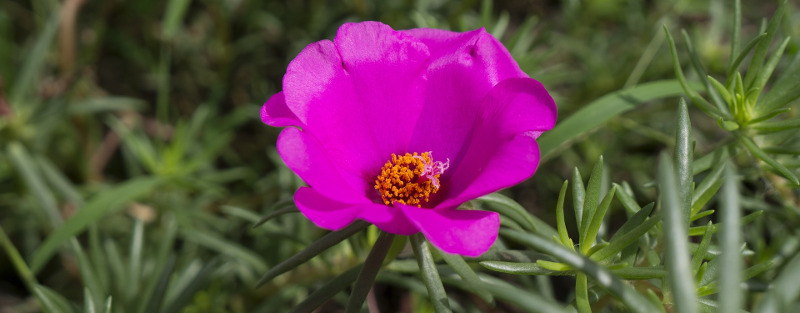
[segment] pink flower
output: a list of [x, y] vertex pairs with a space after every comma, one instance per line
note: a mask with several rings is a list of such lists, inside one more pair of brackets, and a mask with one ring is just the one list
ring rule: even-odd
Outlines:
[[265, 124], [277, 127], [292, 126], [281, 131], [276, 147], [284, 162], [310, 186], [298, 189], [294, 197], [298, 209], [319, 227], [336, 231], [359, 219], [365, 220], [390, 233], [409, 235], [422, 232], [432, 244], [446, 252], [476, 257], [490, 248], [498, 235], [499, 217], [496, 212], [456, 209], [464, 202], [516, 184], [530, 177], [540, 161], [536, 139], [542, 132], [552, 128], [556, 119], [556, 108], [553, 100], [541, 84], [523, 73], [503, 45], [482, 29], [463, 33], [425, 28], [397, 31], [379, 22], [347, 23], [340, 27], [334, 41], [324, 40], [310, 44], [290, 63], [283, 80], [283, 91], [272, 96], [262, 107], [261, 116]]

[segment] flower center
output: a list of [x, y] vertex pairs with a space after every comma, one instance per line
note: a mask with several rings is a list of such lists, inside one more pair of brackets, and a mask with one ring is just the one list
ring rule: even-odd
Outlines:
[[386, 162], [376, 180], [374, 188], [379, 192], [385, 204], [389, 205], [395, 202], [421, 207], [421, 203], [429, 201], [430, 195], [437, 192], [440, 188], [439, 177], [445, 170], [449, 168], [449, 158], [446, 162], [432, 161], [432, 152], [424, 152], [420, 155], [407, 153], [401, 156], [391, 154], [391, 160]]

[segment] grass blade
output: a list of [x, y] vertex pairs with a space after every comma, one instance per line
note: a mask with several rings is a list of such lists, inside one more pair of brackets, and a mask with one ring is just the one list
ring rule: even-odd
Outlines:
[[756, 116], [763, 116], [768, 114], [796, 99], [800, 96], [800, 68], [800, 54], [797, 54], [789, 65], [785, 69], [783, 73], [757, 103], [756, 110]]
[[56, 292], [42, 285], [38, 284], [34, 286], [33, 293], [42, 305], [43, 310], [47, 313], [73, 313], [74, 311], [68, 300]]
[[27, 265], [19, 251], [13, 244], [1, 226], [0, 227], [0, 244], [5, 252], [9, 260], [28, 289], [31, 291], [38, 285], [34, 274]]
[[676, 143], [674, 153], [674, 161], [676, 165], [676, 171], [680, 197], [683, 210], [683, 214], [684, 224], [688, 227], [691, 213], [692, 195], [693, 182], [692, 167], [693, 153], [691, 139], [691, 124], [689, 116], [687, 104], [683, 98], [679, 99], [676, 136]]
[[662, 279], [667, 274], [663, 267], [657, 266], [650, 267], [627, 267], [619, 269], [613, 269], [612, 272], [616, 275], [623, 279], [630, 280], [641, 280], [658, 279]]
[[88, 289], [89, 288], [84, 288], [84, 313], [96, 313], [95, 307], [98, 306], [95, 299], [93, 297]]
[[261, 225], [269, 221], [274, 218], [285, 214], [292, 213], [297, 213], [300, 211], [294, 206], [290, 206], [292, 207], [288, 207], [273, 211], [269, 213], [259, 220], [253, 224], [252, 228], [256, 228]]
[[796, 175], [790, 170], [769, 156], [762, 150], [749, 138], [742, 135], [738, 133], [735, 133], [740, 140], [747, 149], [752, 153], [754, 157], [763, 161], [769, 165], [777, 171], [786, 178], [790, 180], [794, 185], [800, 185], [800, 181]]
[[712, 235], [713, 234], [711, 225], [713, 224], [710, 220], [707, 224], [706, 232], [704, 234], [693, 255], [690, 263], [691, 265], [692, 273], [697, 273], [701, 266], [704, 259], [707, 254], [708, 248], [710, 244]]
[[[143, 252], [144, 238], [144, 222], [140, 219], [135, 219], [134, 226], [131, 235], [131, 240], [129, 249], [128, 272], [131, 274], [127, 283], [127, 288], [125, 289], [127, 297], [133, 299], [141, 289], [142, 281], [141, 272], [144, 256]], [[139, 313], [141, 313], [144, 308], [140, 307]]]
[[41, 204], [44, 212], [53, 227], [61, 225], [62, 219], [55, 197], [45, 182], [36, 165], [32, 162], [32, 158], [23, 145], [17, 142], [12, 142], [8, 144], [7, 153], [10, 160], [19, 173], [28, 189]]
[[770, 45], [776, 33], [786, 7], [788, 2], [787, 0], [780, 1], [779, 5], [771, 19], [769, 21], [765, 30], [766, 36], [763, 40], [760, 40], [753, 53], [744, 81], [747, 90], [753, 88], [756, 79], [762, 72], [765, 59]]
[[782, 55], [790, 40], [788, 37], [783, 40], [779, 46], [768, 60], [765, 66], [754, 82], [752, 87], [758, 90], [762, 90], [771, 76], [778, 63], [781, 59]]
[[694, 103], [696, 105], [703, 111], [715, 119], [721, 118], [724, 115], [720, 111], [709, 103], [699, 95], [698, 90], [703, 87], [699, 83], [697, 87], [693, 87], [686, 79], [680, 64], [675, 43], [673, 38], [666, 25], [664, 25], [664, 30], [667, 36], [667, 41], [671, 54], [675, 73], [677, 80], [684, 91]]
[[188, 7], [191, 2], [190, 0], [170, 0], [167, 5], [164, 20], [162, 31], [165, 39], [170, 40], [174, 37], [181, 22], [187, 11]]
[[649, 101], [684, 94], [684, 89], [695, 92], [703, 88], [700, 84], [688, 83], [682, 88], [680, 83], [675, 80], [664, 80], [643, 84], [630, 88], [611, 93], [591, 102], [580, 110], [564, 120], [559, 122], [553, 129], [544, 133], [537, 140], [543, 161], [553, 156], [557, 149], [564, 149], [568, 147], [570, 142], [600, 126], [612, 118], [635, 108], [640, 104]]
[[[752, 266], [746, 269], [742, 272], [741, 276], [744, 280], [749, 279], [761, 274], [769, 269], [773, 268], [774, 262], [770, 260]], [[717, 293], [719, 288], [719, 280], [712, 282], [707, 284], [698, 289], [698, 296], [703, 297]], [[717, 260], [716, 258], [713, 260]]]
[[519, 204], [513, 200], [499, 193], [488, 194], [477, 199], [489, 205], [490, 209], [511, 218], [515, 221], [524, 226], [525, 229], [547, 235], [551, 237], [557, 235], [557, 231], [554, 229], [547, 223], [533, 216]]
[[[484, 267], [491, 270], [504, 273], [519, 275], [540, 275], [557, 276], [574, 275], [576, 270], [558, 271], [551, 270], [543, 267], [537, 263], [523, 262], [524, 263], [497, 261], [484, 261], [479, 263]], [[612, 273], [626, 280], [638, 280], [659, 279], [664, 277], [667, 274], [663, 267], [655, 266], [651, 267], [628, 267], [611, 269]]]
[[259, 272], [267, 271], [268, 266], [257, 253], [239, 244], [207, 231], [195, 230], [183, 230], [183, 238], [187, 240], [216, 251], [223, 255], [225, 255], [249, 265], [255, 270]]
[[84, 115], [88, 115], [108, 112], [121, 111], [139, 111], [146, 107], [146, 101], [140, 99], [117, 96], [112, 96], [108, 97], [104, 97], [87, 99], [69, 103], [67, 110], [68, 114], [77, 116]]
[[310, 313], [341, 291], [350, 286], [357, 278], [364, 264], [362, 264], [352, 268], [330, 281], [314, 292], [294, 308], [293, 313]]
[[[165, 304], [165, 309], [161, 312], [180, 312], [190, 303], [197, 292], [206, 286], [211, 278], [213, 269], [218, 266], [219, 262], [213, 261], [207, 264], [194, 274], [193, 278], [188, 283], [178, 286], [179, 288], [176, 295], [169, 298], [169, 302]], [[173, 284], [170, 288], [177, 288]]]
[[100, 301], [108, 296], [108, 288], [101, 282], [97, 272], [99, 268], [91, 263], [88, 257], [76, 238], [72, 238], [71, 242], [72, 249], [78, 262], [80, 272], [80, 276], [84, 286], [85, 296], [89, 297], [92, 301], [91, 306], [94, 311], [98, 311], [101, 307]]
[[800, 128], [800, 118], [793, 118], [784, 120], [763, 122], [751, 125], [751, 128], [757, 131], [761, 134], [765, 134], [789, 130], [796, 129]]
[[315, 256], [364, 229], [370, 224], [362, 221], [357, 221], [342, 230], [329, 233], [306, 247], [306, 248], [272, 268], [260, 278], [256, 285], [260, 286], [278, 276], [306, 262]]
[[484, 0], [481, 2], [480, 19], [480, 25], [484, 27], [489, 27], [490, 24], [492, 20], [493, 15], [492, 8], [492, 2], [494, 1], [488, 0]]
[[600, 195], [600, 191], [603, 169], [603, 158], [600, 156], [594, 166], [591, 173], [585, 195], [582, 216], [582, 222], [579, 231], [580, 245], [580, 249], [582, 253], [586, 254], [594, 241], [594, 237], [589, 237], [588, 235], [590, 227], [594, 222], [595, 213], [596, 213]]
[[545, 251], [553, 256], [557, 260], [585, 273], [588, 277], [592, 278], [595, 283], [609, 292], [627, 306], [628, 311], [646, 313], [659, 311], [659, 309], [644, 296], [614, 275], [611, 271], [589, 259], [578, 254], [545, 237], [533, 234], [528, 234], [513, 230], [507, 229], [501, 229], [500, 234], [505, 237], [540, 251]]
[[728, 74], [726, 79], [725, 86], [732, 86], [732, 85], [737, 74], [734, 73], [737, 72], [739, 65], [741, 64], [752, 49], [756, 47], [756, 45], [766, 38], [767, 33], [761, 33], [746, 44], [746, 46], [738, 53], [734, 59], [733, 54], [731, 57], [732, 62], [729, 68]]
[[693, 217], [700, 212], [705, 205], [716, 193], [719, 189], [722, 183], [722, 175], [726, 162], [719, 162], [709, 174], [701, 182], [694, 191], [690, 216]]
[[80, 207], [80, 206], [84, 205], [83, 198], [72, 183], [67, 178], [64, 174], [55, 167], [49, 159], [41, 156], [36, 156], [35, 159], [37, 164], [43, 175], [49, 182], [55, 191], [59, 192], [62, 196], [73, 204]]
[[496, 22], [493, 26], [491, 32], [491, 34], [496, 38], [502, 38], [509, 24], [509, 22], [510, 18], [508, 13], [506, 12], [502, 12]]
[[791, 302], [795, 301], [800, 294], [800, 284], [796, 284], [800, 279], [800, 254], [796, 254], [790, 260], [776, 276], [777, 277], [771, 285], [770, 291], [766, 294], [758, 304], [753, 312], [759, 313], [764, 312], [783, 312], [785, 308], [789, 308]]
[[707, 94], [711, 97], [713, 103], [718, 111], [728, 115], [730, 114], [727, 104], [721, 99], [719, 94], [712, 84], [709, 80], [705, 70], [703, 68], [700, 58], [694, 48], [691, 40], [685, 30], [682, 30], [682, 33], [690, 59], [692, 65], [706, 89]]
[[[630, 214], [635, 214], [642, 209], [638, 204], [631, 193], [627, 189], [620, 185], [615, 183], [612, 185], [616, 187], [620, 191], [616, 193], [617, 198], [618, 200], [628, 212]], [[624, 186], [628, 186], [625, 183]]]
[[[601, 203], [598, 207], [594, 215], [588, 228], [583, 242], [587, 243], [594, 242], [604, 219], [608, 209], [616, 191], [616, 187], [612, 187], [612, 188], [606, 195]], [[589, 245], [585, 245], [581, 244], [581, 249], [584, 254], [588, 254], [592, 247]]]
[[689, 313], [697, 312], [697, 301], [691, 267], [687, 242], [687, 230], [683, 215], [682, 200], [679, 195], [679, 187], [670, 158], [663, 153], [659, 162], [659, 184], [661, 191], [662, 210], [664, 225], [665, 254], [666, 260], [665, 264], [668, 272], [667, 280], [671, 289], [676, 312]]
[[693, 175], [697, 175], [705, 171], [713, 168], [726, 160], [731, 157], [731, 153], [736, 145], [733, 143], [728, 143], [701, 157], [697, 159], [693, 162]]
[[104, 313], [112, 313], [112, 298], [113, 297], [109, 296], [106, 301], [104, 307]]
[[[573, 185], [572, 192], [574, 212], [577, 226], [578, 230], [581, 230], [583, 222], [582, 218], [583, 216], [585, 196], [586, 192], [581, 175], [576, 166], [573, 170]], [[580, 233], [579, 236], [580, 239]]]
[[25, 99], [32, 95], [38, 77], [42, 71], [46, 61], [47, 54], [54, 40], [58, 30], [62, 15], [60, 9], [53, 9], [51, 13], [31, 52], [26, 56], [19, 76], [14, 80], [14, 84], [9, 96], [10, 103], [18, 108], [26, 102]]
[[556, 313], [564, 313], [569, 312], [561, 304], [557, 303], [550, 299], [543, 297], [537, 293], [529, 292], [512, 285], [501, 279], [486, 275], [480, 275], [480, 278], [486, 283], [487, 289], [499, 299], [515, 305], [527, 312]]
[[562, 245], [566, 246], [570, 246], [570, 239], [566, 227], [564, 216], [564, 202], [568, 185], [568, 181], [565, 181], [562, 185], [557, 203], [556, 214], [557, 224], [558, 236]]
[[492, 261], [481, 261], [480, 265], [490, 270], [505, 273], [519, 275], [572, 275], [576, 272], [572, 270], [566, 271], [555, 271], [543, 267], [537, 263], [527, 262], [520, 262]]
[[[697, 236], [705, 234], [706, 230], [710, 227], [712, 234], [717, 232], [719, 224], [713, 224], [715, 225], [710, 225], [691, 227], [689, 230], [689, 236]], [[760, 217], [765, 211], [756, 211], [741, 218], [741, 226], [746, 225], [754, 221]]]
[[460, 255], [450, 254], [439, 250], [439, 254], [442, 258], [464, 281], [463, 286], [472, 291], [479, 296], [485, 301], [490, 304], [494, 303], [493, 296], [485, 289], [484, 285], [480, 280], [478, 276]]
[[156, 284], [151, 293], [148, 301], [143, 312], [162, 312], [161, 310], [170, 280], [172, 274], [174, 269], [176, 260], [174, 254], [168, 257], [167, 264], [161, 272]]
[[738, 64], [734, 65], [734, 60], [737, 56], [736, 52], [737, 53], [740, 45], [741, 39], [741, 0], [734, 0], [733, 26], [731, 32], [731, 45], [729, 63], [727, 73], [727, 77], [733, 77], [733, 72], [737, 70]]
[[392, 244], [394, 238], [394, 234], [381, 231], [380, 235], [375, 243], [366, 259], [355, 283], [345, 308], [345, 313], [355, 313], [360, 312], [364, 302], [382, 265], [385, 258]]
[[436, 313], [446, 313], [451, 312], [449, 302], [440, 277], [432, 256], [429, 245], [420, 234], [411, 235], [411, 242], [422, 276], [424, 282], [428, 291], [428, 295]]
[[475, 258], [468, 258], [466, 259], [472, 262], [493, 261], [525, 262], [535, 262], [540, 259], [551, 260], [551, 258], [547, 255], [530, 251], [512, 250], [508, 250], [490, 249], [489, 251]]
[[[634, 213], [617, 231], [611, 238], [609, 241], [613, 244], [613, 242], [626, 235], [631, 232], [645, 222], [652, 212], [654, 207], [655, 207], [655, 203], [650, 203]], [[626, 192], [624, 190], [620, 190], [617, 194]]]
[[[601, 249], [590, 255], [591, 259], [598, 261], [602, 261], [614, 255], [639, 240], [640, 237], [646, 233], [659, 222], [661, 221], [661, 217], [652, 217], [641, 223], [629, 224], [634, 227], [625, 233], [621, 228], [610, 241], [609, 245]], [[636, 219], [635, 215], [631, 220]], [[651, 208], [654, 206], [648, 206]], [[623, 227], [628, 224], [626, 223]]]
[[720, 312], [733, 312], [740, 311], [744, 304], [744, 300], [743, 292], [740, 286], [742, 279], [742, 257], [740, 251], [742, 236], [739, 226], [741, 222], [741, 207], [739, 201], [739, 195], [735, 173], [732, 166], [726, 166], [725, 176], [720, 209], [721, 213], [720, 240], [721, 255], [720, 272], [720, 293], [719, 298], [720, 308]]
[[113, 290], [130, 290], [130, 281], [129, 274], [133, 276], [133, 273], [129, 273], [126, 269], [120, 252], [114, 241], [107, 239], [104, 243], [105, 254], [107, 257], [107, 262], [110, 272], [110, 276], [116, 279], [111, 280], [109, 286]]
[[575, 299], [577, 308], [579, 313], [592, 313], [591, 305], [589, 302], [588, 287], [588, 283], [586, 275], [582, 273], [576, 274], [576, 284]]
[[102, 217], [111, 212], [118, 209], [123, 205], [149, 192], [161, 183], [161, 179], [150, 177], [142, 177], [129, 180], [99, 194], [92, 199], [74, 215], [63, 223], [59, 228], [55, 229], [35, 252], [31, 260], [31, 267], [34, 273], [38, 272], [63, 243], [84, 230], [87, 226], [98, 221]]

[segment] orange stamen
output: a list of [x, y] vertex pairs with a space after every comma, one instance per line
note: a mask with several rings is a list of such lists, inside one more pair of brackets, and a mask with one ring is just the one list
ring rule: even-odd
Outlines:
[[385, 204], [390, 205], [396, 202], [409, 205], [415, 205], [421, 208], [421, 204], [428, 201], [430, 196], [439, 190], [439, 177], [449, 164], [449, 159], [446, 164], [441, 162], [433, 162], [431, 159], [431, 152], [425, 152], [419, 155], [415, 152], [414, 154], [407, 153], [401, 156], [391, 154], [391, 160], [386, 162], [376, 180], [374, 188], [380, 193], [381, 197]]

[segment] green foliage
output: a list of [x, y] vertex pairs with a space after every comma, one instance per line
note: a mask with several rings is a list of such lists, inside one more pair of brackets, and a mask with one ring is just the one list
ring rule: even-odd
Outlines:
[[[692, 46], [690, 37], [684, 31], [684, 37], [693, 68], [703, 84], [710, 101], [691, 88], [681, 68], [675, 43], [667, 26], [665, 29], [673, 58], [675, 72], [685, 91], [696, 105], [709, 115], [717, 120], [720, 127], [730, 132], [752, 156], [764, 162], [794, 185], [800, 185], [797, 174], [765, 151], [756, 142], [770, 143], [785, 141], [785, 136], [769, 134], [799, 129], [800, 125], [790, 118], [777, 121], [773, 119], [787, 113], [790, 109], [787, 105], [800, 97], [797, 92], [798, 80], [794, 79], [798, 70], [790, 67], [775, 80], [775, 86], [766, 86], [778, 65], [789, 42], [789, 37], [783, 38], [778, 46], [767, 56], [773, 40], [778, 32], [778, 28], [785, 13], [788, 2], [784, 0], [780, 2], [773, 16], [766, 25], [762, 25], [761, 34], [752, 39], [746, 46], [739, 51], [741, 20], [741, 7], [740, 0], [735, 1], [733, 31], [734, 37], [731, 42], [731, 53], [724, 83], [706, 74], [697, 52]], [[745, 77], [738, 70], [747, 56], [750, 56]]]

